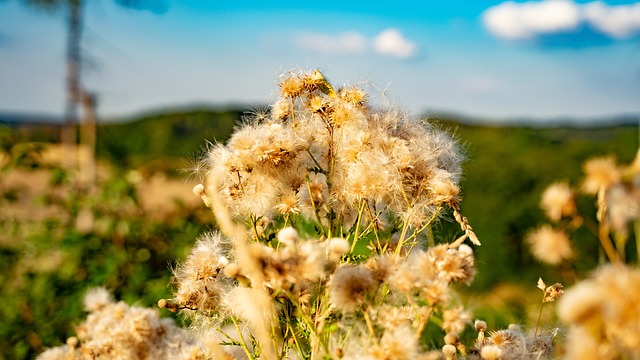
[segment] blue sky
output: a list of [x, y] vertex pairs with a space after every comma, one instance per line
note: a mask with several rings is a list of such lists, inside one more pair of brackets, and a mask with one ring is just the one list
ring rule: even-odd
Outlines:
[[[195, 1], [145, 0], [139, 9], [125, 8], [110, 0], [90, 1], [85, 13], [84, 55], [87, 60], [83, 78], [85, 87], [99, 96], [98, 112], [102, 118], [119, 117], [156, 109], [203, 104], [266, 104], [275, 98], [278, 76], [292, 69], [320, 69], [335, 85], [361, 83], [380, 101], [385, 101], [416, 114], [450, 112], [497, 121], [515, 118], [550, 119], [561, 117], [585, 119], [622, 114], [640, 114], [640, 2], [551, 0], [510, 2], [454, 0], [438, 2], [390, 1], [381, 2], [361, 1], [285, 2], [259, 1]], [[0, 111], [62, 114], [64, 106], [64, 13], [50, 14], [30, 8], [18, 0], [0, 0]]]

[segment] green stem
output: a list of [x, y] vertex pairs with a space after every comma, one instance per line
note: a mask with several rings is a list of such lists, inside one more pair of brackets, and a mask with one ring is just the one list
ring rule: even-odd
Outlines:
[[[395, 250], [395, 254], [399, 256], [402, 247], [404, 243], [404, 239], [406, 235], [408, 228], [408, 221], [409, 215], [407, 215], [403, 221], [403, 226], [401, 234], [399, 238], [398, 243]], [[411, 210], [412, 209], [408, 210], [411, 211]]]
[[250, 360], [254, 358], [245, 341], [241, 330], [235, 318], [231, 316], [231, 319], [238, 333], [240, 342], [242, 346], [242, 347]]
[[431, 308], [429, 308], [429, 314], [422, 319], [417, 329], [417, 334], [418, 338], [420, 338], [425, 329], [428, 324], [432, 314], [433, 314], [433, 309]]
[[366, 200], [363, 199], [361, 205], [359, 209], [358, 216], [356, 223], [356, 227], [354, 233], [354, 237], [350, 251], [350, 254], [353, 254], [359, 235], [359, 230], [361, 222], [363, 212], [365, 204], [366, 204]]
[[250, 222], [251, 220], [252, 228], [253, 228], [256, 241], [259, 241], [259, 236], [258, 232], [257, 227], [258, 218], [252, 216]]
[[[415, 231], [414, 232], [410, 237], [405, 240], [409, 241], [414, 238], [418, 235], [423, 231], [430, 227], [430, 226], [434, 220], [435, 220], [438, 215], [440, 211], [441, 207], [438, 207], [434, 213], [428, 221], [419, 229]], [[428, 236], [430, 241], [431, 242], [433, 242], [433, 235], [430, 231]], [[431, 246], [434, 245], [430, 243], [429, 245]]]
[[609, 226], [607, 216], [607, 211], [605, 199], [606, 188], [602, 186], [598, 193], [597, 200], [597, 204], [598, 208], [597, 213], [597, 217], [599, 221], [598, 237], [611, 263], [618, 263], [620, 260], [618, 253], [615, 249], [612, 243], [611, 239], [609, 235]]
[[326, 169], [325, 171], [322, 167], [311, 152], [310, 150], [307, 150], [307, 152], [313, 161], [316, 165], [317, 167], [321, 172], [322, 173], [326, 175]]
[[306, 179], [307, 188], [309, 195], [310, 200], [315, 217], [319, 227], [321, 231], [321, 235], [325, 237], [326, 237], [326, 233], [323, 225], [319, 215], [317, 207], [315, 203], [315, 200], [311, 191], [310, 183], [310, 179], [307, 175]]
[[[541, 318], [544, 302], [544, 299], [543, 301], [541, 304], [540, 309], [538, 316], [534, 333], [534, 337], [537, 337], [538, 335], [538, 330]], [[543, 300], [544, 298], [544, 296], [543, 294]]]
[[305, 358], [304, 351], [303, 351], [298, 339], [293, 328], [292, 329], [291, 321], [287, 321], [287, 326], [289, 330], [290, 328], [291, 334], [301, 359], [303, 359]]
[[363, 314], [367, 328], [368, 329], [370, 338], [372, 339], [375, 344], [377, 344], [377, 339], [375, 335], [375, 332], [373, 327], [372, 322], [368, 313], [369, 313], [369, 308], [363, 310]]

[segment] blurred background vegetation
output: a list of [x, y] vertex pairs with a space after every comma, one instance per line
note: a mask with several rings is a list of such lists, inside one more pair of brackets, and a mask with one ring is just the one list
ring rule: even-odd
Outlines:
[[[106, 286], [120, 299], [143, 306], [154, 306], [158, 299], [170, 297], [171, 266], [184, 257], [198, 235], [213, 228], [213, 217], [190, 192], [195, 180], [184, 171], [209, 142], [225, 141], [243, 116], [243, 109], [219, 110], [197, 109], [151, 114], [119, 122], [98, 124], [96, 148], [99, 169], [95, 186], [87, 186], [75, 181], [78, 173], [63, 164], [71, 152], [59, 143], [60, 128], [56, 125], [21, 122], [0, 122], [0, 324], [0, 359], [30, 359], [44, 349], [64, 342], [84, 316], [81, 301], [84, 291], [93, 286]], [[565, 179], [578, 184], [583, 161], [594, 156], [613, 155], [622, 163], [632, 162], [638, 148], [638, 129], [631, 125], [581, 128], [567, 127], [498, 127], [474, 125], [451, 117], [433, 117], [432, 123], [455, 134], [467, 154], [464, 170], [462, 211], [468, 218], [483, 244], [477, 251], [478, 274], [466, 296], [472, 297], [477, 316], [487, 319], [491, 328], [503, 327], [510, 322], [526, 322], [530, 305], [539, 304], [534, 283], [540, 275], [548, 283], [563, 281], [558, 269], [541, 265], [534, 261], [523, 241], [525, 233], [545, 220], [538, 206], [541, 193], [552, 182]], [[577, 239], [578, 258], [574, 264], [578, 274], [584, 274], [598, 263], [599, 244], [594, 236], [585, 234]], [[436, 227], [437, 232], [450, 241], [460, 230], [453, 222], [444, 219]], [[593, 212], [593, 200], [586, 199], [580, 206]]]

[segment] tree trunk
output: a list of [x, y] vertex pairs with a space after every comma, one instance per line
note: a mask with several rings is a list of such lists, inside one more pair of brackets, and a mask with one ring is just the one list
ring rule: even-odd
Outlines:
[[[68, 22], [67, 43], [66, 60], [67, 64], [66, 75], [66, 96], [65, 119], [61, 134], [61, 141], [66, 148], [71, 152], [76, 153], [71, 149], [75, 149], [77, 143], [76, 126], [78, 122], [78, 104], [80, 97], [81, 46], [82, 28], [82, 0], [68, 0]], [[66, 165], [71, 168], [77, 167], [77, 155], [72, 157], [70, 153]]]
[[89, 191], [93, 191], [96, 182], [97, 174], [96, 151], [96, 117], [95, 108], [96, 110], [95, 95], [81, 91], [81, 102], [83, 110], [82, 120], [80, 128], [80, 146], [81, 155], [79, 165], [79, 180]]

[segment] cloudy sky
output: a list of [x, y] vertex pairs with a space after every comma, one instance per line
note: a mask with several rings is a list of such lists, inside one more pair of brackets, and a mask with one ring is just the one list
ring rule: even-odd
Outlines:
[[[104, 118], [126, 116], [155, 109], [198, 104], [265, 104], [274, 99], [279, 75], [292, 69], [320, 69], [334, 85], [360, 83], [372, 93], [413, 113], [452, 112], [494, 121], [517, 118], [546, 120], [561, 117], [585, 119], [622, 114], [640, 114], [640, 1], [579, 1], [567, 0], [513, 1], [457, 0], [421, 2], [400, 0], [380, 2], [363, 0], [310, 2], [138, 0], [136, 9], [119, 5], [129, 0], [94, 0], [86, 10], [84, 39], [85, 87], [99, 95], [99, 114]], [[51, 14], [28, 7], [23, 0], [0, 0], [0, 111], [62, 114], [64, 99], [64, 12]]]

